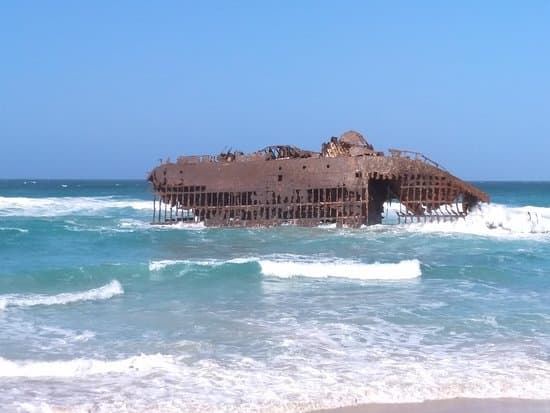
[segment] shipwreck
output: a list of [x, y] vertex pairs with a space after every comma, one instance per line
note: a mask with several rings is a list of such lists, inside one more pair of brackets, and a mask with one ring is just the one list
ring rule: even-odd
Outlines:
[[465, 217], [478, 202], [489, 202], [488, 195], [472, 185], [458, 178], [427, 157], [417, 152], [390, 149], [387, 154], [377, 151], [358, 132], [350, 131], [323, 143], [320, 153], [286, 145], [271, 146], [250, 154], [229, 151], [215, 156], [181, 156], [174, 162], [163, 162], [151, 171], [148, 178], [152, 185], [153, 199], [153, 224], [172, 224], [182, 222], [200, 222], [207, 226], [239, 227], [288, 225], [313, 226], [328, 224], [351, 227], [380, 224], [384, 216], [385, 206], [392, 202], [399, 207], [394, 211], [399, 222], [452, 220]]

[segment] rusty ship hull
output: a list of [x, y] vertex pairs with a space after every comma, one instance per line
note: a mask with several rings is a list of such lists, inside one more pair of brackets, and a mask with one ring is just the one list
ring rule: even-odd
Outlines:
[[464, 217], [477, 203], [490, 201], [487, 194], [451, 174], [436, 163], [416, 152], [390, 150], [389, 155], [377, 152], [357, 132], [349, 132], [338, 138], [332, 138], [319, 153], [306, 151], [288, 146], [269, 147], [254, 154], [228, 153], [217, 156], [199, 156], [181, 157], [175, 162], [162, 163], [149, 174], [154, 196], [153, 207], [153, 224], [170, 224], [185, 221], [200, 222], [207, 226], [273, 226], [280, 225], [317, 226], [321, 224], [334, 224], [338, 226], [357, 227], [382, 223], [385, 202], [397, 201], [401, 207], [397, 214], [400, 220], [444, 220]]

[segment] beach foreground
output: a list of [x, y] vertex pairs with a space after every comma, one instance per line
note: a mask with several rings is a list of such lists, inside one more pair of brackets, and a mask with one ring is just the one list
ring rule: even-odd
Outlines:
[[396, 403], [392, 404], [380, 403], [366, 404], [333, 409], [319, 410], [311, 413], [396, 413], [400, 412], [415, 413], [461, 413], [465, 412], [478, 413], [510, 413], [514, 412], [531, 413], [542, 413], [550, 412], [550, 400], [534, 400], [505, 398], [499, 399], [478, 399], [456, 398], [457, 399], [436, 400], [426, 401], [419, 403]]

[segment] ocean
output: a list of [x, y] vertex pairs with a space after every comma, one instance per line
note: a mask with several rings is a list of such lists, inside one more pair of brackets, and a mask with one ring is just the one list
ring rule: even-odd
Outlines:
[[0, 404], [2, 412], [295, 412], [372, 402], [410, 402], [460, 397], [550, 399], [550, 183], [476, 182], [493, 200], [458, 222], [398, 224], [388, 204], [384, 224], [360, 229], [278, 227], [269, 229], [212, 229], [193, 224], [164, 227], [151, 227], [152, 201], [146, 181], [6, 180], [0, 182]]

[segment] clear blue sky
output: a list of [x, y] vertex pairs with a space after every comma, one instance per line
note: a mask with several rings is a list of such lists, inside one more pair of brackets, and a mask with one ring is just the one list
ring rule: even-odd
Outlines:
[[423, 152], [465, 179], [550, 179], [550, 1], [541, 1], [203, 1], [2, 1], [0, 5], [0, 178], [143, 178], [159, 159], [184, 154], [217, 153], [228, 147], [248, 152], [272, 144], [293, 144], [315, 150], [329, 137], [350, 129], [360, 130], [377, 149], [406, 148]]

